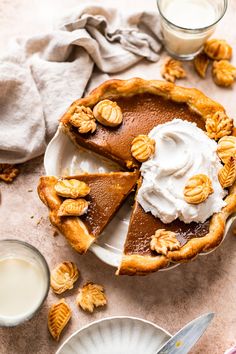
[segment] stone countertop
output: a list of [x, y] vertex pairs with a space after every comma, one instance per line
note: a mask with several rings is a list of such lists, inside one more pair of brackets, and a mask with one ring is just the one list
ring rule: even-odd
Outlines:
[[[59, 298], [50, 291], [48, 298], [40, 312], [32, 320], [18, 327], [0, 329], [0, 354], [53, 354], [62, 342], [76, 330], [91, 322], [108, 316], [125, 315], [140, 317], [154, 322], [172, 333], [181, 328], [184, 324], [203, 313], [210, 311], [217, 313], [214, 321], [206, 333], [191, 352], [193, 354], [223, 354], [226, 349], [236, 343], [236, 240], [231, 231], [221, 246], [214, 252], [207, 256], [201, 257], [194, 261], [180, 266], [168, 272], [161, 272], [144, 277], [118, 277], [114, 275], [114, 269], [102, 262], [89, 252], [84, 256], [79, 256], [67, 243], [62, 236], [53, 237], [54, 231], [48, 220], [48, 211], [39, 200], [36, 190], [39, 176], [44, 174], [43, 158], [41, 157], [22, 165], [20, 175], [12, 185], [0, 184], [1, 196], [0, 238], [18, 238], [29, 242], [38, 248], [45, 256], [51, 269], [59, 262], [69, 260], [76, 262], [81, 272], [81, 276], [74, 289], [64, 295], [73, 309], [73, 317], [62, 335], [59, 344], [53, 341], [47, 330], [47, 314], [49, 306]], [[0, 5], [0, 52], [5, 51], [6, 44], [13, 35], [29, 35], [50, 29], [52, 25], [52, 19], [56, 8], [58, 16], [66, 9], [77, 4], [77, 0], [1, 0]], [[236, 89], [223, 89], [213, 85], [209, 71], [207, 80], [202, 80], [194, 73], [191, 63], [187, 63], [188, 78], [180, 83], [184, 85], [200, 88], [203, 92], [224, 105], [229, 115], [236, 117], [235, 95]], [[96, 311], [91, 315], [79, 310], [74, 303], [77, 288], [88, 280], [103, 284], [108, 298], [108, 306], [104, 309]], [[236, 0], [231, 0], [225, 17], [218, 27], [216, 36], [227, 39], [236, 51], [236, 31], [234, 26], [236, 9]], [[138, 75], [145, 78], [160, 78], [160, 66], [165, 56], [164, 53], [160, 62], [152, 64], [144, 62], [127, 73], [122, 73], [118, 77], [126, 78]], [[135, 0], [135, 8], [155, 9], [155, 0], [142, 1]], [[122, 6], [133, 5], [133, 0], [123, 0], [118, 3]], [[104, 5], [114, 5], [119, 2], [119, 1], [96, 1]]]

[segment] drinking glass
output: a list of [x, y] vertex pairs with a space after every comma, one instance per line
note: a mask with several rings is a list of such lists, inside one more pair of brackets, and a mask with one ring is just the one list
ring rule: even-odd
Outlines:
[[[31, 277], [35, 276], [33, 282], [38, 284], [37, 293], [40, 296], [36, 299], [27, 293], [25, 298], [29, 305], [28, 310], [26, 311], [8, 314], [4, 313], [0, 314], [0, 327], [8, 327], [15, 326], [33, 317], [41, 307], [48, 294], [50, 282], [50, 272], [46, 261], [42, 254], [34, 247], [28, 243], [19, 240], [9, 239], [0, 240], [0, 262], [11, 260], [17, 264], [23, 261], [24, 267], [32, 267], [37, 270], [37, 272], [40, 276], [40, 284], [36, 282], [38, 281], [35, 273], [30, 274]], [[7, 283], [12, 292], [11, 302], [14, 298], [17, 305], [20, 300], [12, 280], [11, 278]], [[1, 270], [5, 276], [8, 269], [5, 263]], [[20, 281], [20, 285], [24, 286], [24, 276], [22, 283], [18, 273], [18, 278], [15, 282]], [[4, 299], [2, 298], [4, 309], [7, 308], [4, 302], [10, 300], [4, 297]], [[11, 275], [12, 273], [12, 267], [11, 269]], [[8, 302], [8, 307], [10, 306]]]
[[222, 19], [226, 11], [228, 2], [227, 0], [157, 0], [157, 6], [160, 14], [162, 33], [165, 47], [169, 54], [177, 59], [188, 60], [192, 59], [202, 50], [204, 42], [212, 35], [218, 22]]

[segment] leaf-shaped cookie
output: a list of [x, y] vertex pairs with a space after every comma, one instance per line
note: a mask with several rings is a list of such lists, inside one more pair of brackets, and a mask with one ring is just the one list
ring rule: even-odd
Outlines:
[[223, 188], [227, 188], [231, 186], [235, 181], [236, 179], [236, 158], [233, 156], [231, 156], [227, 161], [223, 168], [221, 168], [218, 174], [218, 178], [220, 183]]
[[178, 250], [180, 248], [180, 244], [176, 237], [176, 236], [175, 232], [163, 229], [160, 229], [155, 232], [155, 235], [153, 235], [151, 240], [150, 245], [151, 250], [155, 251], [160, 254], [167, 255], [168, 251]]
[[104, 293], [104, 289], [103, 286], [90, 282], [86, 284], [85, 284], [82, 289], [79, 290], [79, 293], [76, 299], [76, 302], [84, 311], [93, 312], [95, 307], [98, 307], [106, 305], [107, 301], [106, 297]]
[[52, 336], [55, 340], [59, 340], [60, 335], [62, 331], [70, 319], [71, 317], [71, 310], [69, 306], [65, 301], [66, 300], [62, 299], [60, 301], [52, 305], [49, 311], [48, 316], [48, 328]]
[[207, 56], [204, 52], [201, 52], [201, 53], [197, 55], [193, 61], [193, 62], [195, 69], [199, 75], [203, 78], [205, 78], [208, 66], [210, 62], [209, 58]]
[[186, 78], [186, 73], [183, 67], [181, 62], [172, 58], [167, 58], [162, 68], [161, 73], [164, 79], [170, 82], [174, 83], [176, 79]]
[[51, 283], [51, 287], [56, 294], [60, 294], [69, 289], [73, 289], [73, 284], [75, 283], [79, 276], [79, 272], [77, 267], [75, 263], [73, 262], [66, 261], [62, 263], [61, 263], [54, 268], [51, 273], [50, 281]]
[[15, 165], [7, 164], [2, 164], [1, 162], [0, 167], [0, 180], [1, 180], [8, 183], [12, 182], [19, 173], [20, 172], [18, 168], [15, 167]]
[[78, 128], [79, 133], [85, 134], [90, 132], [93, 133], [96, 129], [96, 125], [95, 118], [94, 118], [92, 110], [88, 107], [82, 106], [77, 106], [75, 109], [74, 113], [72, 115], [69, 120], [72, 125]]
[[212, 115], [207, 117], [205, 126], [206, 128], [207, 134], [209, 138], [217, 140], [223, 137], [231, 134], [233, 126], [233, 120], [227, 116], [224, 112], [217, 112]]

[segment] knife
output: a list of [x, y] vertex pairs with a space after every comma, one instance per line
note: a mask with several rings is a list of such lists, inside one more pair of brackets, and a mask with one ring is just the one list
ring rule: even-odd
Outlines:
[[187, 354], [190, 350], [203, 334], [214, 317], [214, 313], [208, 313], [201, 316], [190, 322], [186, 325], [161, 347], [156, 354]]

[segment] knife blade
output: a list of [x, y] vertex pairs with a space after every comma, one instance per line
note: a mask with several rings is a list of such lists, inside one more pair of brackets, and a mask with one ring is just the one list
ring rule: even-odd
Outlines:
[[156, 354], [187, 354], [190, 350], [203, 334], [214, 317], [214, 313], [208, 313], [201, 316], [190, 322], [186, 325], [161, 347]]

